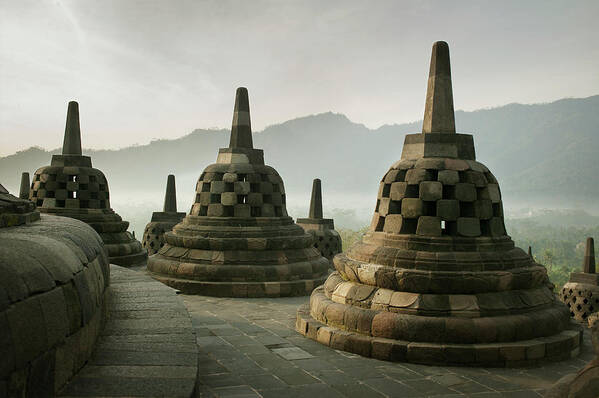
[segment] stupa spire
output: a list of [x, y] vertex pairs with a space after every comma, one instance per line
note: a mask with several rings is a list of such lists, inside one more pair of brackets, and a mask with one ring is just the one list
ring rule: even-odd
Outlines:
[[238, 87], [236, 93], [236, 97], [231, 132], [229, 148], [245, 148], [252, 149], [253, 147], [249, 103], [247, 87]]
[[533, 258], [532, 250], [531, 246], [528, 246], [528, 256], [532, 258]]
[[23, 172], [21, 178], [19, 197], [19, 198], [24, 199], [28, 199], [29, 197], [30, 185], [30, 176], [28, 172]]
[[583, 272], [588, 273], [594, 274], [596, 272], [596, 268], [594, 248], [594, 241], [592, 237], [587, 237], [586, 248], [583, 263]]
[[67, 117], [62, 151], [62, 155], [82, 155], [79, 115], [78, 103], [72, 100], [68, 105]]
[[323, 217], [322, 199], [321, 184], [321, 180], [317, 178], [313, 180], [313, 185], [312, 189], [310, 207], [309, 214], [309, 218], [316, 219], [322, 219]]
[[455, 133], [455, 122], [450, 65], [449, 47], [447, 43], [443, 41], [433, 43], [428, 82], [424, 117], [422, 133]]
[[165, 197], [163, 211], [166, 212], [177, 212], [176, 194], [175, 183], [175, 176], [171, 174], [167, 178], [167, 184]]

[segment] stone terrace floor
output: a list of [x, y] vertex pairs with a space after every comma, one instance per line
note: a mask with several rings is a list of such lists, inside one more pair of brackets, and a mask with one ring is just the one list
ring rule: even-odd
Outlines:
[[334, 350], [299, 335], [294, 329], [297, 308], [308, 301], [308, 297], [268, 299], [236, 299], [181, 295], [191, 316], [199, 348], [199, 375], [196, 387], [197, 397], [427, 397], [538, 397], [558, 379], [583, 367], [593, 357], [589, 334], [585, 333], [585, 340], [579, 357], [559, 363], [551, 363], [539, 368], [518, 369], [488, 368], [434, 367], [404, 363], [390, 363]]

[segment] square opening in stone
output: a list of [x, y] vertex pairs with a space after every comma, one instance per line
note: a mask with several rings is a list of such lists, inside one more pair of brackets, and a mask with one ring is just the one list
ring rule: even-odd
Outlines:
[[431, 176], [430, 182], [431, 181], [437, 181], [438, 177], [438, 170], [434, 169], [427, 169], [427, 174], [428, 172]]
[[283, 205], [286, 205], [286, 196], [287, 195], [283, 194], [281, 196], [281, 201]]
[[208, 206], [200, 206], [199, 213], [198, 215], [201, 216], [207, 216], [207, 214]]
[[280, 192], [280, 188], [279, 184], [275, 184], [277, 183], [273, 184], [273, 192]]
[[473, 202], [466, 202], [460, 201], [459, 205], [460, 207], [460, 217], [475, 217], [474, 204]]
[[404, 198], [419, 198], [419, 184], [411, 184], [407, 185], [405, 193]]
[[64, 182], [60, 182], [59, 184], [58, 182], [59, 189], [66, 189], [66, 183]]
[[418, 218], [409, 219], [405, 218], [402, 220], [401, 231], [400, 229], [400, 234], [415, 234], [417, 229], [418, 222]]
[[211, 184], [207, 182], [203, 182], [202, 185], [201, 192], [210, 192], [210, 186]]
[[56, 200], [56, 206], [59, 207], [65, 207], [65, 200]]
[[106, 201], [104, 200], [100, 200], [100, 208], [104, 208], [108, 207], [106, 205]]
[[391, 188], [391, 184], [384, 184], [383, 190], [382, 193], [382, 197], [385, 198], [389, 198]]
[[216, 204], [216, 203], [220, 204], [221, 202], [221, 195], [219, 194], [211, 194], [210, 197], [210, 203]]
[[455, 193], [455, 186], [453, 185], [443, 185], [443, 189], [442, 198], [445, 199], [454, 199], [456, 198]]
[[246, 174], [238, 174], [237, 177], [237, 181], [243, 182], [246, 181]]
[[492, 204], [493, 210], [493, 216], [496, 217], [501, 217], [503, 216], [501, 207], [500, 203], [494, 203]]
[[259, 206], [252, 206], [251, 209], [251, 217], [260, 217], [261, 215], [261, 207]]
[[94, 175], [90, 175], [89, 177], [89, 181], [90, 183], [94, 182], [93, 183], [97, 182], [97, 177]]
[[248, 196], [246, 195], [237, 195], [237, 203], [240, 204], [247, 204], [248, 202]]
[[223, 206], [223, 216], [226, 217], [233, 217], [234, 215], [234, 206]]
[[467, 176], [466, 171], [458, 171], [459, 178], [459, 182], [461, 183], [465, 183], [469, 181], [467, 181]]
[[489, 236], [491, 235], [490, 220], [482, 220], [481, 218], [480, 223], [481, 236]]
[[80, 200], [80, 208], [89, 208], [89, 201], [87, 200]]
[[262, 199], [263, 197], [263, 203], [266, 204], [272, 204], [272, 195], [268, 194], [263, 194]]
[[225, 192], [234, 192], [234, 183], [225, 183]]
[[275, 212], [275, 216], [278, 217], [282, 217], [282, 207], [280, 206], [275, 206], [274, 208]]
[[436, 208], [437, 206], [436, 201], [423, 201], [423, 215], [426, 216], [436, 216]]
[[98, 199], [98, 193], [97, 191], [93, 191], [91, 192], [90, 193], [90, 198], [93, 199]]
[[256, 193], [260, 192], [260, 183], [251, 183], [250, 186], [250, 192], [254, 192]]
[[382, 232], [384, 227], [385, 217], [381, 216], [378, 216], [378, 219], [377, 224], [375, 227], [375, 231], [378, 232]]

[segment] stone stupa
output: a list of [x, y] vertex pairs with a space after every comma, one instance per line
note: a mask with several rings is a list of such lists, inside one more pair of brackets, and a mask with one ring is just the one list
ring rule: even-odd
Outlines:
[[175, 176], [171, 174], [167, 178], [167, 184], [163, 210], [162, 212], [153, 212], [151, 222], [147, 224], [145, 228], [142, 242], [142, 246], [147, 250], [150, 256], [158, 252], [158, 250], [164, 246], [164, 233], [168, 232], [186, 216], [186, 212], [177, 212], [176, 192], [175, 183]]
[[334, 258], [335, 272], [331, 274], [324, 285], [313, 292], [309, 303], [298, 310], [297, 331], [330, 347], [384, 360], [446, 365], [501, 366], [529, 365], [545, 359], [565, 359], [577, 354], [582, 335], [581, 328], [570, 322], [568, 309], [555, 296], [545, 268], [517, 247], [505, 231], [501, 197], [498, 182], [488, 168], [476, 161], [472, 134], [456, 134], [455, 127], [448, 44], [442, 41], [433, 45], [422, 133], [406, 135], [401, 160], [392, 165], [381, 181], [371, 227], [362, 240]]
[[342, 251], [342, 243], [340, 235], [335, 229], [333, 219], [328, 219], [323, 217], [322, 195], [320, 179], [314, 179], [313, 184], [308, 218], [298, 218], [295, 222], [299, 225], [307, 232], [313, 235], [314, 239], [314, 246], [320, 251], [321, 255], [327, 258], [332, 266], [332, 260], [334, 256]]
[[264, 164], [263, 150], [253, 148], [247, 88], [237, 88], [229, 148], [220, 148], [216, 164], [209, 165], [200, 176], [196, 186], [196, 195], [190, 213], [165, 236], [166, 244], [148, 260], [148, 269], [154, 278], [185, 293], [227, 297], [272, 297], [306, 295], [325, 281], [328, 271], [328, 262], [312, 245], [312, 236], [295, 223], [287, 214], [285, 191], [283, 181], [275, 169]]
[[34, 175], [29, 199], [37, 205], [39, 210], [43, 213], [75, 218], [87, 223], [95, 229], [101, 237], [109, 254], [110, 262], [122, 266], [132, 266], [143, 265], [147, 259], [147, 251], [143, 249], [141, 244], [127, 230], [129, 222], [125, 221], [110, 208], [108, 181], [101, 171], [92, 167], [91, 157], [82, 155], [78, 102], [69, 102], [62, 154], [52, 156], [51, 165], [39, 168]]
[[108, 289], [110, 275], [109, 262], [101, 239], [91, 227], [78, 220], [41, 214], [30, 200], [14, 197], [0, 184], [0, 397], [53, 397], [79, 370], [90, 359], [106, 317]]
[[594, 241], [592, 237], [588, 237], [586, 243], [585, 254], [583, 260], [582, 272], [571, 272], [569, 282], [564, 285], [561, 291], [560, 298], [568, 307], [571, 315], [575, 320], [587, 323], [587, 317], [595, 312], [599, 312], [599, 275], [596, 271], [595, 255], [594, 250]]

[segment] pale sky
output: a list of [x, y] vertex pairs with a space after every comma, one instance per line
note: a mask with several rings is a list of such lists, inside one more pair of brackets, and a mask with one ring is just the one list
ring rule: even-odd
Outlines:
[[375, 129], [381, 125], [414, 121], [422, 118], [431, 45], [435, 40], [447, 40], [451, 49], [455, 109], [472, 110], [515, 102], [532, 103], [599, 94], [599, 1], [520, 1], [381, 1], [314, 1], [220, 0], [208, 1], [52, 0], [0, 0], [0, 157], [36, 145], [49, 149], [61, 146], [68, 100], [79, 100], [84, 148], [114, 148], [147, 143], [153, 139], [181, 137], [196, 128], [230, 127], [235, 88], [243, 85], [249, 88], [253, 130], [308, 114], [331, 111], [346, 114], [351, 120]]

